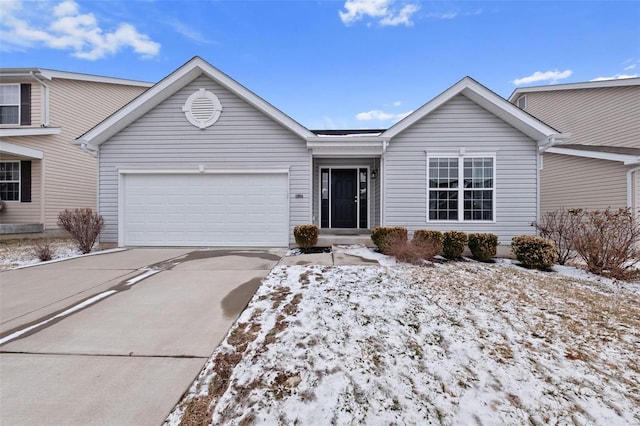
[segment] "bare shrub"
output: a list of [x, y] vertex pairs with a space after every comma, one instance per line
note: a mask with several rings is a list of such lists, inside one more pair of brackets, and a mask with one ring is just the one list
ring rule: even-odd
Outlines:
[[381, 253], [388, 254], [387, 251], [391, 241], [397, 244], [400, 240], [407, 240], [407, 228], [400, 226], [389, 226], [387, 227], [376, 227], [372, 229], [371, 236], [372, 241], [378, 248]]
[[386, 249], [385, 254], [393, 256], [399, 261], [414, 264], [421, 264], [425, 260], [431, 259], [438, 253], [435, 246], [426, 242], [416, 243], [409, 241], [400, 234], [392, 234], [386, 237]]
[[458, 259], [461, 257], [465, 247], [468, 241], [468, 237], [466, 233], [459, 231], [448, 231], [444, 233], [443, 244], [443, 255], [448, 259]]
[[540, 236], [550, 239], [555, 243], [558, 254], [558, 263], [562, 265], [576, 257], [576, 253], [574, 250], [574, 242], [577, 231], [581, 223], [585, 212], [581, 209], [572, 209], [566, 210], [562, 209], [556, 211], [548, 212], [541, 216], [540, 222], [534, 222], [533, 224], [539, 232]]
[[297, 244], [301, 249], [305, 250], [310, 248], [316, 245], [318, 240], [318, 227], [313, 224], [306, 224], [302, 225], [294, 226], [294, 237]]
[[632, 210], [628, 208], [620, 209], [608, 209], [602, 210], [596, 210], [585, 213], [575, 235], [574, 241], [575, 249], [582, 259], [586, 262], [588, 270], [593, 273], [623, 279], [629, 277], [634, 266], [638, 261], [639, 252], [636, 244], [640, 239], [640, 223], [634, 217]]
[[498, 238], [495, 234], [487, 233], [473, 233], [468, 235], [468, 245], [474, 259], [484, 262], [489, 262], [496, 256], [498, 243]]
[[412, 240], [413, 244], [417, 245], [426, 244], [431, 245], [434, 251], [434, 255], [442, 254], [443, 244], [443, 239], [444, 237], [442, 232], [437, 230], [425, 230], [419, 229], [414, 232]]
[[544, 270], [548, 270], [557, 262], [557, 250], [553, 241], [549, 239], [537, 236], [529, 235], [516, 236], [512, 240], [512, 251], [517, 259], [524, 267]]
[[33, 249], [33, 254], [37, 257], [42, 261], [48, 261], [52, 259], [53, 255], [53, 249], [52, 242], [48, 239], [42, 239], [34, 242]]
[[67, 231], [76, 242], [81, 253], [89, 253], [91, 250], [104, 226], [103, 218], [96, 212], [89, 208], [80, 208], [82, 209], [68, 210], [61, 211], [58, 217], [58, 226]]

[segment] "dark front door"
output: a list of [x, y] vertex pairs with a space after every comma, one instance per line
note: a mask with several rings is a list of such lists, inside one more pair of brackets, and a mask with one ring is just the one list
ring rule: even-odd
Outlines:
[[357, 209], [358, 203], [357, 192], [358, 190], [357, 169], [331, 169], [331, 228], [357, 228]]

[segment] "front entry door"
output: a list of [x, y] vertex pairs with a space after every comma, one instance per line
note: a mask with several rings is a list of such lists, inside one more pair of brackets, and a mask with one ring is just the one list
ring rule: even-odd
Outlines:
[[357, 174], [357, 169], [332, 169], [331, 172], [331, 228], [357, 228], [358, 185]]

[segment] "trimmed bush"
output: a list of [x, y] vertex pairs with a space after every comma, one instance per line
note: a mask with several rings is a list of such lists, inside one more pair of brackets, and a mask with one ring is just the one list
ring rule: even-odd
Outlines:
[[432, 247], [433, 251], [433, 255], [437, 255], [442, 253], [443, 247], [443, 234], [441, 231], [433, 230], [416, 230], [413, 235], [412, 242], [415, 245], [428, 245]]
[[294, 226], [294, 237], [297, 244], [301, 249], [307, 249], [312, 247], [316, 245], [318, 240], [318, 226], [311, 224], [306, 224], [302, 225]]
[[397, 243], [400, 240], [407, 240], [407, 228], [400, 226], [393, 227], [377, 227], [373, 228], [371, 234], [371, 238], [373, 242], [377, 247], [379, 251], [386, 254], [389, 244], [392, 240]]
[[516, 236], [512, 240], [512, 251], [516, 258], [524, 267], [544, 270], [548, 270], [557, 262], [558, 256], [557, 250], [554, 242], [549, 239], [541, 237], [529, 235]]
[[67, 209], [61, 212], [58, 217], [58, 226], [67, 231], [76, 242], [79, 248], [82, 253], [89, 253], [94, 245], [98, 237], [104, 226], [103, 218], [98, 214], [89, 208], [79, 208], [81, 209], [69, 210]]
[[450, 259], [458, 259], [461, 257], [465, 247], [468, 241], [468, 237], [466, 233], [458, 231], [448, 231], [443, 234], [443, 254], [445, 258]]
[[473, 233], [468, 235], [468, 245], [474, 259], [484, 262], [487, 262], [496, 256], [498, 243], [498, 238], [495, 234], [487, 233]]

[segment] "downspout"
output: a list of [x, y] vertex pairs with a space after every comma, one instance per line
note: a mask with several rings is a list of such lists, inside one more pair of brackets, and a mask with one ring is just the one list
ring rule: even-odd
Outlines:
[[633, 205], [633, 190], [632, 192], [633, 184], [633, 175], [638, 172], [640, 172], [640, 167], [636, 167], [627, 171], [627, 195], [627, 207], [633, 210], [634, 206]]
[[388, 140], [382, 140], [382, 154], [380, 160], [380, 172], [378, 177], [380, 188], [380, 226], [385, 226], [386, 210], [385, 190], [386, 182], [385, 174], [386, 163], [384, 158], [387, 150], [388, 144]]
[[40, 77], [33, 71], [30, 71], [29, 74], [44, 87], [44, 98], [42, 104], [43, 123], [42, 124], [43, 127], [50, 127], [50, 113], [49, 115], [50, 107], [49, 109], [50, 88], [48, 84]]

